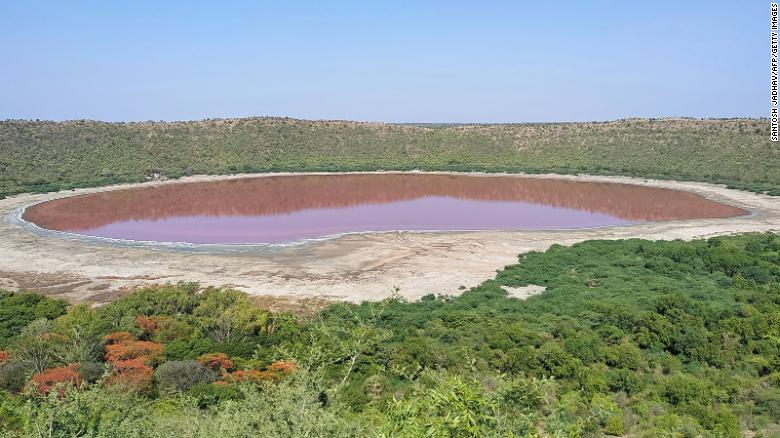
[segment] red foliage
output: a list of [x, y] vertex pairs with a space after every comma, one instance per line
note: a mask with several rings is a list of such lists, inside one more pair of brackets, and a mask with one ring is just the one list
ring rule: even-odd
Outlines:
[[8, 361], [9, 359], [9, 355], [7, 351], [4, 351], [0, 350], [0, 364], [2, 364]]
[[160, 327], [158, 319], [154, 317], [149, 317], [141, 315], [136, 316], [136, 323], [140, 329], [144, 331], [144, 337], [148, 338], [154, 335], [154, 334]]
[[114, 344], [121, 343], [133, 340], [133, 336], [127, 332], [114, 332], [104, 336], [103, 340], [108, 344]]
[[267, 371], [251, 370], [238, 370], [231, 373], [224, 372], [223, 377], [226, 381], [235, 382], [254, 382], [266, 380], [269, 380], [270, 378]]
[[106, 360], [112, 363], [134, 359], [141, 359], [146, 360], [153, 359], [157, 359], [161, 357], [164, 350], [164, 346], [158, 343], [147, 341], [139, 341], [129, 340], [124, 342], [105, 345], [106, 352], [105, 356]]
[[135, 390], [142, 390], [148, 388], [151, 383], [153, 371], [152, 367], [148, 365], [149, 362], [161, 360], [164, 350], [164, 346], [156, 342], [134, 340], [131, 334], [126, 332], [114, 332], [103, 338], [107, 343], [105, 350], [105, 359], [113, 365], [114, 374], [108, 380], [108, 384], [120, 384]]
[[139, 358], [118, 361], [113, 363], [114, 369], [114, 375], [108, 381], [109, 384], [119, 384], [124, 385], [132, 389], [139, 390], [145, 389], [149, 387], [152, 379], [153, 369], [144, 363], [145, 358], [141, 357]]
[[292, 373], [298, 367], [294, 362], [286, 361], [276, 361], [264, 370], [239, 370], [229, 373], [223, 369], [222, 376], [225, 381], [232, 382], [254, 382], [274, 380], [279, 380]]
[[208, 367], [214, 370], [228, 370], [234, 367], [234, 363], [226, 354], [222, 353], [207, 353], [198, 357], [197, 361], [203, 365]]
[[296, 370], [298, 366], [294, 362], [290, 361], [278, 361], [271, 364], [268, 368], [268, 370], [274, 373], [281, 374], [289, 374]]
[[[82, 383], [82, 379], [77, 370], [78, 364], [72, 364], [66, 367], [49, 368], [40, 373], [37, 373], [32, 376], [30, 383], [40, 394], [45, 394], [49, 392], [58, 384], [77, 386]], [[65, 390], [62, 388], [61, 392]]]

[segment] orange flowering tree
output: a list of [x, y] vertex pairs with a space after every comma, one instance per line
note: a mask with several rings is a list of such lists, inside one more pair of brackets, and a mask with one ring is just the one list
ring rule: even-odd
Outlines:
[[208, 367], [216, 371], [228, 370], [234, 368], [234, 362], [230, 358], [230, 357], [223, 353], [207, 353], [198, 357], [197, 361], [203, 365]]
[[276, 374], [283, 375], [290, 374], [297, 369], [296, 363], [292, 361], [276, 361], [269, 366], [267, 370]]
[[229, 373], [225, 370], [222, 370], [222, 376], [225, 381], [232, 382], [254, 382], [279, 380], [292, 373], [297, 369], [297, 365], [293, 362], [289, 361], [276, 361], [263, 370], [239, 370]]
[[164, 346], [158, 343], [147, 341], [136, 341], [128, 332], [115, 332], [106, 336], [105, 359], [113, 365], [114, 375], [109, 379], [109, 383], [122, 384], [132, 388], [141, 390], [150, 387], [153, 371], [152, 365], [163, 360]]
[[107, 335], [103, 338], [106, 342], [105, 351], [105, 357], [107, 361], [113, 363], [126, 360], [142, 358], [146, 360], [160, 360], [163, 354], [165, 348], [161, 344], [149, 341], [139, 341], [134, 339], [130, 333], [124, 332], [115, 332]]
[[142, 358], [146, 361], [158, 361], [162, 356], [164, 349], [163, 345], [149, 341], [129, 341], [121, 343], [105, 345], [106, 352], [105, 357], [108, 362], [115, 363], [119, 361]]
[[153, 370], [150, 366], [146, 365], [144, 358], [137, 358], [133, 359], [117, 361], [113, 363], [114, 371], [114, 375], [109, 378], [108, 384], [120, 384], [136, 390], [142, 390], [147, 388], [151, 385]]
[[136, 324], [143, 332], [143, 337], [147, 339], [151, 338], [159, 328], [160, 324], [158, 318], [140, 315], [136, 316]]
[[83, 381], [77, 369], [78, 364], [72, 364], [65, 367], [58, 367], [46, 369], [42, 372], [34, 374], [30, 381], [30, 386], [34, 388], [39, 394], [46, 394], [60, 384], [63, 392], [65, 386], [79, 386]]

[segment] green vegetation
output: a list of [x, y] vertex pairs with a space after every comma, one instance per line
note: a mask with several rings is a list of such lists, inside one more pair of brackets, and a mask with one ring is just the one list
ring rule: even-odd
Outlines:
[[770, 143], [767, 121], [752, 119], [716, 120], [673, 119], [649, 120], [633, 119], [600, 123], [509, 124], [503, 125], [399, 125], [264, 118], [165, 123], [137, 123], [0, 121], [0, 193], [41, 192], [125, 182], [136, 182], [155, 177], [177, 178], [185, 175], [288, 171], [443, 170], [454, 171], [586, 173], [719, 182], [743, 189], [780, 195], [780, 150]]
[[[457, 297], [428, 296], [415, 303], [392, 299], [378, 303], [332, 304], [312, 318], [265, 311], [244, 294], [230, 289], [205, 289], [186, 283], [141, 289], [103, 307], [69, 306], [49, 299], [21, 294], [3, 294], [2, 328], [9, 334], [0, 369], [0, 423], [7, 436], [107, 437], [166, 436], [316, 436], [479, 437], [483, 436], [554, 437], [624, 436], [641, 437], [780, 437], [780, 235], [765, 233], [688, 242], [594, 241], [527, 254], [489, 280]], [[546, 285], [546, 292], [523, 301], [508, 297], [502, 287]]]

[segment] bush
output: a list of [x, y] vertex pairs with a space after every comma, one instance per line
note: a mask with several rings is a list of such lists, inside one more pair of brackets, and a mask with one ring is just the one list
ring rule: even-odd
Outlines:
[[0, 366], [0, 389], [11, 392], [19, 392], [24, 386], [33, 372], [35, 368], [30, 364], [17, 361], [11, 361]]
[[233, 385], [225, 384], [218, 382], [213, 383], [198, 383], [194, 385], [189, 389], [188, 394], [195, 399], [197, 404], [200, 408], [204, 408], [216, 405], [226, 400], [239, 400], [242, 396], [241, 392]]
[[625, 433], [625, 429], [622, 415], [611, 415], [607, 420], [604, 427], [604, 432], [608, 435], [617, 436], [621, 436]]
[[64, 314], [67, 306], [65, 302], [61, 300], [56, 300], [40, 295], [25, 293], [12, 293], [0, 291], [0, 347], [4, 347], [8, 345], [8, 340], [19, 334], [24, 327], [35, 320], [43, 318], [52, 319]]
[[117, 333], [113, 333], [107, 336], [109, 344], [105, 346], [105, 357], [108, 362], [114, 363], [137, 359], [141, 359], [148, 364], [161, 363], [164, 350], [164, 346], [155, 342], [145, 341], [136, 341], [128, 338], [126, 334], [122, 332]]
[[234, 366], [234, 362], [225, 353], [207, 353], [202, 355], [198, 357], [197, 361], [203, 365], [215, 371], [228, 370], [232, 369]]
[[17, 432], [23, 427], [23, 419], [19, 412], [20, 408], [22, 404], [22, 400], [5, 391], [0, 391], [0, 431], [3, 431], [4, 436], [13, 436], [11, 432]]
[[614, 392], [624, 392], [629, 395], [635, 394], [642, 390], [643, 386], [641, 381], [635, 372], [627, 369], [617, 369], [615, 370], [611, 370], [607, 375], [609, 389]]
[[704, 406], [708, 405], [711, 400], [711, 395], [705, 383], [695, 377], [684, 374], [675, 374], [665, 380], [661, 388], [661, 395], [671, 404], [676, 405], [689, 404], [694, 403], [698, 405]]
[[192, 329], [186, 322], [178, 320], [170, 316], [155, 316], [147, 317], [139, 314], [136, 318], [136, 324], [142, 332], [142, 337], [147, 340], [151, 340], [160, 343], [167, 343], [179, 339], [185, 339], [190, 336]]
[[78, 371], [81, 376], [83, 380], [89, 383], [93, 383], [97, 381], [102, 378], [105, 373], [107, 369], [105, 364], [97, 362], [89, 362], [78, 365]]
[[113, 384], [123, 386], [132, 391], [144, 391], [148, 389], [151, 384], [153, 372], [152, 368], [145, 364], [143, 358], [131, 359], [112, 363], [114, 373], [107, 382]]
[[362, 388], [366, 396], [367, 396], [372, 400], [378, 400], [387, 396], [390, 391], [390, 382], [383, 374], [375, 374], [368, 377], [363, 383]]
[[544, 369], [544, 374], [548, 376], [553, 376], [558, 378], [565, 377], [572, 377], [581, 362], [565, 351], [556, 343], [551, 342], [543, 345], [536, 353], [536, 358]]
[[616, 346], [610, 347], [607, 351], [607, 362], [610, 366], [618, 368], [625, 368], [634, 370], [640, 367], [641, 361], [641, 352], [639, 348], [628, 340], [625, 340]]
[[196, 361], [188, 360], [184, 361], [169, 361], [162, 364], [154, 371], [154, 381], [160, 390], [165, 391], [178, 391], [183, 392], [188, 390], [198, 383], [211, 383], [216, 379], [217, 373]]
[[80, 385], [84, 381], [76, 369], [78, 365], [71, 365], [66, 367], [58, 367], [46, 369], [45, 371], [33, 375], [30, 382], [32, 386], [41, 394], [46, 394], [57, 387], [63, 385], [68, 387]]

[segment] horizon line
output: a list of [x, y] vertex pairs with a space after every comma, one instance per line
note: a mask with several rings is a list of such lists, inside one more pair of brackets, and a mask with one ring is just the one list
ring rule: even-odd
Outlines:
[[624, 117], [615, 119], [578, 121], [566, 120], [554, 121], [470, 122], [449, 122], [445, 121], [433, 122], [406, 122], [336, 119], [315, 119], [286, 116], [274, 116], [265, 115], [261, 116], [215, 117], [196, 119], [166, 120], [132, 120], [112, 121], [86, 118], [62, 119], [61, 120], [32, 118], [8, 118], [0, 120], [0, 123], [22, 122], [35, 123], [56, 123], [60, 124], [89, 122], [107, 124], [174, 124], [225, 121], [260, 120], [283, 120], [320, 123], [349, 123], [395, 125], [442, 126], [458, 126], [497, 125], [529, 125], [552, 124], [596, 124], [629, 121], [671, 121], [675, 120], [696, 121], [726, 121], [737, 120], [768, 121], [769, 117], [744, 116], [710, 117], [676, 116], [648, 117]]

